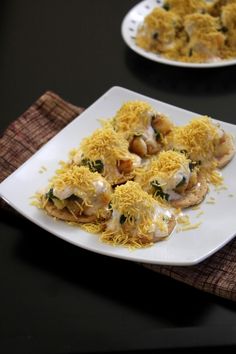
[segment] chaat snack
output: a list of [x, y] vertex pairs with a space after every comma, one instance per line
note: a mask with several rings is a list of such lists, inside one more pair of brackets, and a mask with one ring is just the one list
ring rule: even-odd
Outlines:
[[71, 166], [65, 164], [62, 168], [58, 170], [50, 182], [46, 192], [40, 195], [40, 201], [41, 207], [50, 215], [59, 219], [70, 222], [83, 223], [87, 223], [97, 221], [103, 221], [110, 217], [109, 203], [110, 203], [112, 191], [111, 187], [107, 181], [97, 172], [91, 172], [88, 168], [83, 166], [81, 167], [75, 165]]
[[72, 151], [72, 160], [75, 164], [86, 166], [93, 172], [98, 172], [112, 185], [123, 183], [128, 180], [133, 178], [134, 169], [141, 165], [141, 158], [135, 154], [132, 154], [129, 150], [129, 145], [127, 141], [121, 133], [117, 132], [108, 124], [102, 128], [98, 129], [92, 134], [84, 139], [81, 143], [78, 150]]
[[180, 17], [177, 14], [165, 11], [164, 9], [157, 7], [146, 17], [143, 24], [139, 29], [138, 36], [137, 34], [136, 41], [137, 45], [148, 51], [160, 52], [161, 53], [175, 48], [176, 44], [176, 37], [181, 25]]
[[101, 240], [112, 245], [124, 245], [132, 247], [139, 247], [148, 246], [156, 242], [164, 239], [170, 235], [176, 225], [175, 218], [171, 211], [154, 199], [148, 193], [144, 191], [138, 183], [129, 180], [126, 184], [116, 187], [111, 201], [112, 215], [111, 219], [106, 222], [106, 228], [101, 236]]
[[221, 128], [219, 124], [213, 122], [211, 118], [207, 116], [201, 116], [193, 119], [185, 126], [176, 127], [168, 137], [167, 142], [167, 148], [185, 151], [188, 157], [193, 161], [197, 162], [203, 167], [211, 168], [211, 166], [221, 168], [227, 164], [233, 157], [235, 153], [235, 148], [232, 136]]
[[158, 153], [163, 147], [163, 138], [170, 133], [174, 126], [167, 116], [154, 110], [148, 103], [140, 101], [131, 101], [124, 104], [117, 112], [112, 121], [112, 125], [117, 132], [123, 135], [129, 144], [129, 150], [142, 158], [148, 156]]
[[147, 193], [151, 194], [154, 198], [166, 200], [171, 206], [178, 208], [185, 208], [199, 204], [203, 200], [207, 193], [208, 187], [206, 179], [200, 171], [197, 163], [192, 161], [186, 156], [185, 151], [176, 151], [171, 150], [167, 151], [163, 151], [156, 157], [151, 160], [150, 164], [144, 168], [139, 170], [135, 179]]
[[187, 15], [184, 20], [184, 29], [188, 35], [189, 41], [187, 47], [187, 53], [191, 53], [192, 59], [196, 58], [196, 62], [200, 57], [204, 62], [211, 61], [215, 61], [220, 60], [221, 55], [225, 45], [225, 35], [220, 31], [221, 27], [219, 18], [213, 17], [207, 14], [196, 14]]

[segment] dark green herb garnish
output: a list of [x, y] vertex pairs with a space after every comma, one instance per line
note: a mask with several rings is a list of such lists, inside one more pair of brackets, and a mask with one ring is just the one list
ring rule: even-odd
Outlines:
[[154, 130], [155, 136], [157, 141], [158, 140], [161, 138], [161, 135], [159, 131], [155, 128], [153, 128]]
[[81, 164], [84, 166], [87, 166], [90, 170], [91, 172], [95, 172], [102, 173], [104, 169], [104, 166], [101, 160], [97, 160], [93, 161], [87, 158], [85, 158], [81, 160]]
[[167, 3], [166, 2], [163, 6], [163, 10], [164, 9], [167, 11], [171, 10], [170, 9], [170, 5]]
[[170, 217], [166, 215], [165, 214], [162, 218], [164, 222], [168, 222], [170, 219]]
[[85, 158], [84, 157], [81, 161], [81, 165], [84, 166], [85, 166], [89, 167], [90, 161], [89, 159]]
[[221, 29], [221, 30], [223, 33], [227, 33], [228, 32], [228, 28], [226, 26], [222, 26]]
[[185, 155], [189, 155], [188, 154], [187, 150], [183, 149], [179, 150], [179, 152]]
[[108, 208], [110, 210], [114, 209], [112, 207], [112, 203], [110, 202], [109, 201]]
[[176, 186], [177, 187], [179, 187], [185, 184], [186, 180], [186, 178], [184, 175], [182, 179]]
[[158, 32], [155, 32], [152, 34], [152, 38], [155, 40], [157, 40], [159, 36]]
[[120, 224], [124, 224], [127, 218], [126, 217], [126, 216], [122, 214], [120, 217], [120, 218], [119, 222], [120, 220]]
[[75, 201], [76, 200], [78, 202], [82, 202], [83, 200], [83, 199], [73, 194], [67, 198], [66, 199], [66, 200], [71, 201]]
[[140, 132], [135, 132], [134, 135], [134, 137], [141, 137], [142, 135], [142, 133]]
[[193, 53], [193, 49], [191, 47], [189, 50], [188, 56], [191, 57]]
[[100, 173], [102, 173], [104, 169], [104, 166], [101, 160], [95, 160], [95, 161], [93, 165], [93, 166], [95, 170], [96, 171]]
[[53, 198], [57, 198], [53, 195], [53, 188], [50, 188], [50, 189], [45, 195], [47, 199], [52, 200]]
[[180, 150], [178, 149], [173, 148], [173, 151], [183, 154], [187, 156], [188, 156], [188, 154], [187, 150], [183, 149]]
[[167, 200], [167, 202], [169, 198], [169, 194], [165, 193], [164, 193], [162, 188], [157, 180], [154, 180], [150, 182], [151, 186], [155, 189], [154, 194], [154, 196], [159, 196], [163, 199]]

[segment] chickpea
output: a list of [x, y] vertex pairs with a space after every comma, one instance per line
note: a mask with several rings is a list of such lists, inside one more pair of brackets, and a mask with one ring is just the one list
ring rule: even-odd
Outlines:
[[131, 152], [135, 153], [141, 157], [142, 157], [146, 156], [148, 152], [147, 150], [147, 146], [145, 142], [141, 136], [135, 136], [131, 142], [129, 147]]

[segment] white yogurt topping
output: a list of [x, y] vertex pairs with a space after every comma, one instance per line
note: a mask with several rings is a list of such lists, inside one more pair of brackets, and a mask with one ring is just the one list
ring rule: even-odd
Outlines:
[[173, 200], [180, 199], [181, 197], [181, 195], [180, 195], [174, 191], [174, 190], [179, 183], [185, 178], [185, 183], [188, 183], [190, 178], [191, 172], [187, 163], [186, 165], [182, 166], [181, 167], [174, 175], [167, 179], [162, 179], [162, 178], [158, 176], [157, 179], [164, 193], [167, 193], [169, 196], [169, 200]]
[[76, 189], [69, 186], [63, 189], [61, 189], [53, 188], [53, 195], [58, 198], [58, 199], [63, 200], [70, 197], [73, 193], [74, 194], [77, 189], [76, 187]]
[[[72, 187], [68, 186], [63, 189], [53, 188], [53, 195], [59, 199], [62, 200], [69, 198], [73, 194], [78, 196], [82, 198], [85, 196], [88, 198], [88, 193], [87, 193], [79, 188], [77, 187]], [[95, 192], [91, 197], [104, 192], [107, 190], [107, 186], [105, 182], [102, 180], [98, 179], [98, 180], [93, 182], [93, 184], [95, 188]]]
[[107, 189], [107, 185], [103, 180], [99, 179], [98, 180], [93, 182], [94, 188], [95, 186], [95, 192], [96, 190], [95, 194], [97, 194], [105, 192]]
[[[158, 205], [156, 205], [154, 211], [152, 215], [153, 222], [150, 227], [148, 231], [151, 234], [153, 234], [153, 237], [166, 237], [168, 234], [168, 222], [172, 215], [170, 211], [165, 209], [164, 209]], [[120, 228], [121, 226], [120, 221], [121, 213], [113, 208], [112, 217], [108, 223], [108, 229], [114, 231]], [[160, 230], [157, 223], [159, 217], [166, 219], [162, 221], [166, 224], [165, 230]], [[138, 215], [135, 220], [135, 224], [133, 226], [134, 230], [132, 231], [138, 230], [138, 226], [139, 220]]]

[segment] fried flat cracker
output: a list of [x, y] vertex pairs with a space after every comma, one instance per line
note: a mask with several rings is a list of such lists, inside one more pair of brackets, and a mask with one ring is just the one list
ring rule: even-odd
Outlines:
[[177, 208], [185, 208], [196, 205], [202, 202], [208, 191], [208, 185], [205, 177], [201, 174], [198, 175], [198, 180], [195, 186], [193, 187], [188, 191], [186, 193], [183, 197], [177, 200], [174, 200], [170, 201], [171, 206]]
[[48, 201], [45, 206], [44, 208], [49, 215], [61, 220], [70, 222], [83, 223], [87, 223], [96, 221], [97, 219], [96, 215], [92, 215], [88, 216], [84, 215], [76, 215], [69, 212], [70, 211], [65, 208], [61, 209], [56, 208], [56, 207], [53, 202], [49, 201]]

